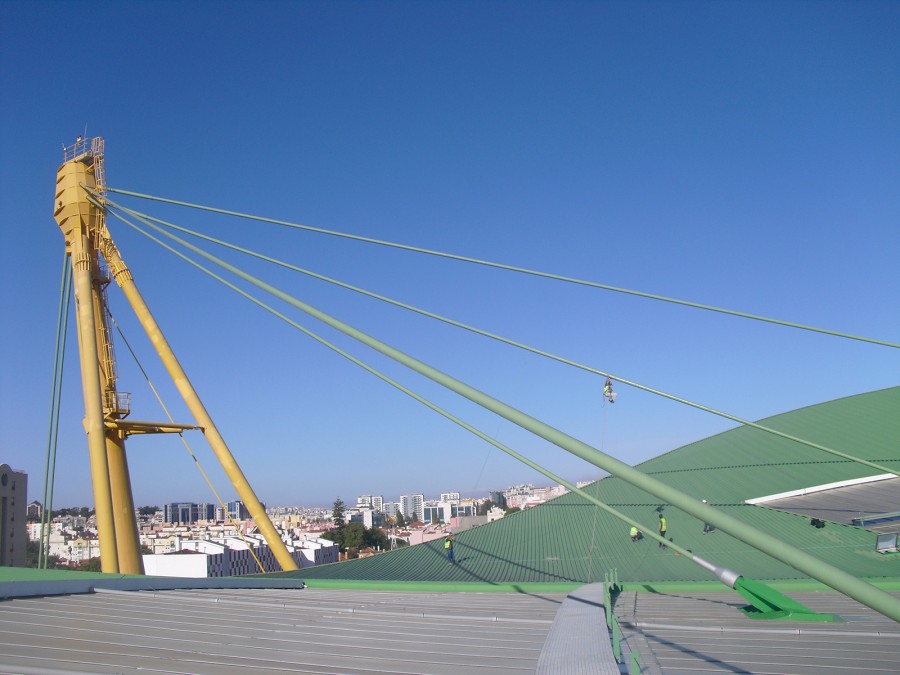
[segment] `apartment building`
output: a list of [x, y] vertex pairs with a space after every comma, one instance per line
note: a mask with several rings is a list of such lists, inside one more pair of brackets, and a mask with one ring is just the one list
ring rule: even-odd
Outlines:
[[26, 563], [26, 542], [27, 473], [15, 471], [7, 464], [0, 464], [0, 566], [14, 567], [24, 567]]

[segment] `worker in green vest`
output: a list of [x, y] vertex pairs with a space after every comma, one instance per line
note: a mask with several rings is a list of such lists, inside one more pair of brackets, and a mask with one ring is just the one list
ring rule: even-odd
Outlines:
[[456, 564], [454, 553], [454, 539], [452, 534], [449, 534], [444, 541], [444, 548], [446, 552], [448, 560], [452, 566]]
[[[661, 511], [659, 514], [659, 535], [664, 539], [666, 538], [667, 530], [667, 520]], [[659, 541], [659, 548], [665, 548], [665, 544]]]

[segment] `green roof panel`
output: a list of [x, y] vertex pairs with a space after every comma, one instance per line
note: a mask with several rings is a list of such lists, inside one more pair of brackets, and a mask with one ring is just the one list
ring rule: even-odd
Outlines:
[[[308, 579], [465, 582], [496, 584], [602, 581], [605, 574], [615, 569], [621, 581], [709, 581], [710, 573], [650, 539], [632, 543], [627, 526], [573, 492], [546, 503], [456, 535], [457, 566], [448, 564], [440, 540], [375, 556], [283, 574]], [[897, 558], [874, 552], [875, 534], [866, 529], [830, 522], [822, 529], [811, 527], [807, 517], [744, 503], [747, 499], [877, 474], [878, 470], [751, 427], [743, 426], [675, 450], [640, 464], [637, 468], [758, 529], [763, 530], [858, 577], [886, 578], [900, 575]], [[900, 386], [820, 404], [761, 420], [757, 423], [900, 471]], [[658, 506], [665, 508], [669, 536], [682, 547], [715, 564], [757, 579], [798, 579], [806, 576], [720, 531], [704, 535], [700, 521], [615, 477], [603, 478], [584, 489], [655, 532]]]

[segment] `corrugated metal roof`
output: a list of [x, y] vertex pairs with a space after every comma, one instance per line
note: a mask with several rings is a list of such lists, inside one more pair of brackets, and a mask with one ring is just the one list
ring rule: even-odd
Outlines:
[[798, 592], [790, 595], [816, 612], [838, 614], [845, 619], [845, 623], [808, 623], [785, 621], [761, 621], [746, 617], [737, 609], [745, 603], [736, 593], [625, 593], [619, 596], [615, 604], [616, 614], [620, 617], [626, 649], [639, 652], [642, 675], [712, 672], [818, 675], [825, 673], [897, 673], [900, 662], [900, 624], [880, 615], [848, 598], [832, 592]]
[[18, 597], [92, 592], [96, 589], [119, 590], [163, 590], [209, 588], [245, 588], [249, 589], [268, 588], [304, 588], [304, 582], [299, 579], [274, 579], [263, 577], [184, 578], [94, 573], [64, 570], [0, 567], [0, 599]]
[[[631, 542], [627, 526], [573, 493], [457, 535], [455, 551], [459, 565], [449, 566], [438, 541], [367, 558], [288, 573], [308, 579], [350, 579], [430, 581], [480, 581], [492, 583], [553, 582], [588, 583], [602, 581], [606, 572], [616, 568], [622, 581], [688, 581], [709, 579], [709, 573], [651, 541]], [[832, 522], [822, 529], [811, 527], [807, 517], [743, 503], [746, 499], [878, 473], [873, 469], [749, 427], [742, 427], [664, 454], [639, 466], [641, 470], [738, 518], [859, 577], [897, 577], [897, 561], [874, 552], [875, 532]], [[762, 425], [900, 470], [900, 386], [805, 408], [761, 421]], [[720, 566], [729, 567], [745, 575], [762, 579], [791, 579], [803, 575], [721, 531], [704, 536], [700, 521], [613, 476], [590, 485], [586, 490], [653, 530], [657, 528], [657, 507], [663, 506], [668, 520], [668, 536], [683, 547]]]
[[484, 594], [277, 590], [241, 590], [226, 590], [105, 592], [93, 594], [8, 600], [0, 604], [0, 673], [90, 672], [95, 673], [152, 672], [206, 674], [276, 673], [281, 672], [366, 674], [379, 673], [533, 673], [546, 635], [566, 594]]
[[[543, 650], [567, 596], [562, 593], [420, 593], [401, 591], [203, 589], [192, 591], [112, 591], [65, 596], [22, 598], [0, 602], [0, 672], [45, 675], [56, 673], [180, 673], [184, 674], [311, 673], [375, 674], [380, 673], [484, 674], [511, 675], [534, 673], [539, 663], [549, 662]], [[642, 675], [673, 673], [789, 673], [800, 675], [827, 672], [895, 673], [900, 653], [900, 625], [834, 592], [796, 593], [794, 597], [817, 612], [842, 614], [846, 622], [828, 624], [754, 620], [738, 611], [744, 600], [734, 592], [664, 592], [621, 593], [614, 606], [623, 626], [625, 660], [632, 650], [639, 654]], [[587, 638], [569, 642], [570, 656], [560, 673], [599, 672], [599, 665], [584, 659], [596, 651]], [[610, 639], [601, 620], [593, 633], [598, 641]]]

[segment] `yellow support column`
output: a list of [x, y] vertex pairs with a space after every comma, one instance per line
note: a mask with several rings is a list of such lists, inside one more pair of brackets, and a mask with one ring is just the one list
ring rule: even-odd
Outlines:
[[106, 429], [106, 448], [110, 479], [111, 497], [116, 535], [119, 572], [125, 574], [144, 574], [143, 562], [140, 550], [140, 544], [125, 447], [125, 437], [120, 431]]
[[87, 435], [96, 515], [100, 547], [102, 572], [119, 572], [119, 567], [106, 446], [102, 388], [97, 346], [93, 291], [93, 273], [97, 255], [91, 244], [91, 227], [95, 214], [79, 183], [94, 185], [93, 176], [84, 162], [73, 160], [63, 164], [58, 171], [54, 215], [63, 233], [73, 266], [73, 271], [77, 326], [85, 410], [85, 428]]
[[210, 446], [283, 570], [288, 571], [299, 569], [263, 507], [204, 406], [137, 288], [131, 274], [108, 232], [104, 228], [100, 240], [100, 247], [116, 283], [120, 286], [183, 399], [196, 420], [197, 425], [201, 427]]

